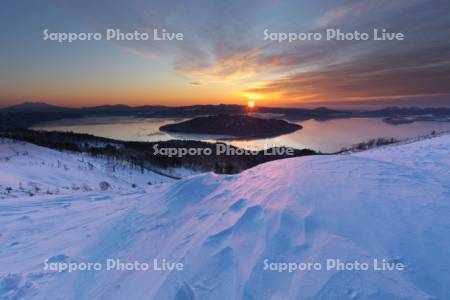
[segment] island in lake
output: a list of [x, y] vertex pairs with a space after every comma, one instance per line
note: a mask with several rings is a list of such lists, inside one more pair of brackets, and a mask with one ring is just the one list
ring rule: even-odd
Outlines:
[[231, 136], [235, 138], [247, 139], [248, 138], [266, 138], [273, 137], [294, 132], [302, 128], [301, 125], [290, 123], [283, 120], [275, 119], [266, 119], [248, 116], [246, 115], [236, 115], [220, 114], [212, 116], [199, 117], [178, 123], [165, 125], [159, 128], [160, 130], [165, 132], [193, 134], [218, 135]]

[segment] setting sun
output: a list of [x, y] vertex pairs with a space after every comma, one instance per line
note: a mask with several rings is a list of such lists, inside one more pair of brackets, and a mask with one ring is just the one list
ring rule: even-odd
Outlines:
[[255, 102], [253, 101], [249, 101], [248, 104], [249, 109], [250, 108], [254, 108], [255, 106]]

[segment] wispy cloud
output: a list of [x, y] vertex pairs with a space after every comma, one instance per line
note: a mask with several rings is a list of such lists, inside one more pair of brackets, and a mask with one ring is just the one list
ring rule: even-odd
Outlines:
[[[88, 1], [81, 0], [71, 6], [97, 27], [119, 27], [125, 30], [150, 30], [154, 28], [165, 28], [170, 31], [182, 31], [185, 35], [185, 40], [177, 43], [139, 42], [125, 42], [120, 44], [131, 52], [150, 57], [164, 57], [172, 62], [173, 70], [187, 79], [192, 86], [217, 81], [234, 81], [250, 82], [264, 76], [273, 78], [264, 85], [256, 88], [250, 87], [244, 92], [266, 94], [275, 93], [289, 99], [331, 99], [361, 97], [378, 97], [435, 93], [449, 93], [450, 71], [450, 43], [447, 38], [450, 34], [450, 2], [446, 0], [401, 0], [393, 1], [383, 0], [335, 1], [335, 6], [324, 10], [312, 19], [309, 25], [301, 24], [298, 18], [293, 18], [291, 12], [299, 3], [292, 0], [282, 5], [276, 1], [229, 1], [225, 3], [213, 1], [183, 2], [133, 0], [126, 2]], [[291, 31], [322, 30], [330, 26], [346, 30], [371, 31], [375, 27], [404, 32], [407, 40], [400, 42], [348, 41], [301, 42], [288, 44], [263, 41], [263, 29], [269, 27], [275, 29], [287, 29]]]
[[[334, 52], [326, 52], [315, 61], [320, 67], [313, 71], [292, 73], [278, 80], [272, 81], [261, 87], [248, 89], [247, 92], [262, 94], [281, 94], [284, 99], [299, 100], [318, 100], [378, 98], [399, 97], [411, 97], [415, 95], [450, 94], [450, 44], [447, 37], [450, 36], [450, 18], [447, 13], [450, 9], [450, 3], [446, 1], [413, 1], [407, 2], [401, 1], [395, 2], [395, 9], [384, 1], [361, 1], [343, 5], [325, 13], [323, 17], [319, 18], [321, 25], [350, 26], [361, 31], [369, 31], [376, 27], [405, 33], [407, 40], [400, 42], [333, 42], [321, 47], [336, 47]], [[365, 23], [351, 23], [348, 15], [352, 12], [362, 18], [367, 14], [378, 16], [379, 22], [367, 22], [371, 18], [365, 18]], [[389, 15], [384, 12], [390, 7]]]
[[316, 22], [319, 27], [323, 28], [339, 26], [342, 26], [346, 24], [360, 25], [372, 22], [377, 19], [396, 14], [401, 10], [427, 0], [398, 0], [394, 1], [388, 0], [353, 0], [351, 1], [345, 1], [340, 5], [326, 11], [323, 15], [318, 18]]

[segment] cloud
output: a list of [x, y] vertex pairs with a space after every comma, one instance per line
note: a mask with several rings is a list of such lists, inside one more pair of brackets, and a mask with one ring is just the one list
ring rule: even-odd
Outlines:
[[390, 0], [354, 0], [344, 2], [344, 3], [326, 11], [321, 17], [316, 20], [317, 25], [322, 28], [341, 26], [348, 24], [356, 24], [360, 26], [362, 24], [372, 22], [380, 18], [380, 16], [384, 17], [393, 15], [404, 9], [417, 4], [426, 0], [398, 0], [394, 1]]
[[[184, 32], [186, 39], [181, 42], [162, 43], [158, 42], [127, 42], [119, 44], [131, 52], [155, 59], [163, 57], [171, 62], [174, 71], [183, 76], [192, 84], [220, 81], [227, 82], [250, 82], [261, 77], [272, 78], [265, 85], [244, 91], [250, 93], [282, 95], [289, 99], [348, 99], [356, 97], [381, 97], [425, 94], [448, 93], [450, 50], [450, 16], [450, 2], [446, 0], [402, 0], [392, 1], [384, 0], [334, 1], [335, 6], [325, 10], [317, 4], [320, 13], [311, 17], [302, 13], [301, 6], [311, 5], [309, 1], [298, 2], [293, 0], [282, 2], [269, 0], [259, 1], [227, 1], [221, 2], [205, 0], [196, 1], [136, 0], [115, 2], [103, 0], [95, 1], [80, 0], [66, 3], [96, 28], [118, 27], [124, 30], [145, 30], [150, 31], [154, 28], [165, 28], [169, 31]], [[401, 42], [351, 41], [339, 41], [303, 42], [283, 44], [263, 40], [263, 30], [267, 28], [290, 31], [317, 31], [331, 26], [349, 31], [371, 32], [375, 28], [385, 28], [394, 32], [404, 32], [407, 38]], [[303, 19], [310, 20], [304, 25]]]
[[236, 63], [244, 63], [243, 59], [247, 58], [254, 61], [252, 50], [258, 47], [262, 39], [254, 33], [259, 21], [259, 13], [271, 0], [256, 1], [252, 0], [243, 2], [235, 0], [223, 2], [204, 0], [194, 1], [176, 1], [158, 0], [144, 1], [140, 0], [120, 1], [107, 1], [103, 0], [93, 1], [84, 0], [76, 1], [66, 1], [66, 6], [80, 16], [89, 26], [101, 31], [107, 28], [119, 28], [123, 31], [132, 31], [137, 30], [152, 33], [154, 28], [165, 29], [170, 32], [180, 32], [184, 34], [184, 40], [173, 42], [150, 41], [140, 42], [126, 41], [117, 43], [132, 53], [147, 57], [161, 57], [162, 55], [171, 60], [176, 71], [188, 74], [197, 74], [204, 71], [212, 77], [227, 80], [232, 77], [245, 77], [247, 73], [251, 74], [253, 68], [247, 64], [240, 67]]
[[[410, 3], [388, 16], [382, 13], [385, 9], [380, 7], [379, 23], [365, 24], [351, 24], [361, 30], [368, 31], [375, 27], [386, 28], [392, 31], [404, 32], [407, 38], [401, 42], [378, 42], [374, 41], [360, 42], [335, 42], [331, 44], [339, 54], [326, 53], [314, 62], [321, 67], [308, 72], [299, 72], [288, 74], [281, 79], [268, 82], [262, 87], [248, 89], [247, 92], [265, 95], [276, 94], [293, 101], [301, 99], [314, 101], [319, 100], [353, 99], [399, 97], [411, 97], [415, 95], [450, 94], [450, 43], [447, 38], [450, 34], [450, 18], [447, 12], [450, 11], [450, 3], [446, 1], [415, 1], [415, 6]], [[346, 14], [355, 6], [346, 6], [332, 10], [335, 14], [325, 13], [327, 22], [339, 22], [349, 24]], [[357, 14], [369, 13], [374, 14], [373, 4], [369, 5], [364, 1], [355, 4], [358, 8]]]
[[205, 63], [200, 63], [196, 62], [192, 63], [186, 62], [181, 62], [176, 65], [176, 70], [183, 75], [210, 81], [237, 81], [256, 76], [262, 73], [269, 72], [285, 64], [289, 57], [285, 56], [268, 55], [264, 56], [259, 53], [257, 49], [243, 49], [218, 58], [213, 61]]
[[349, 63], [330, 66], [320, 71], [296, 74], [280, 80], [273, 81], [262, 87], [250, 89], [247, 92], [262, 94], [281, 93], [286, 99], [321, 99], [325, 100], [342, 99], [383, 98], [394, 96], [408, 96], [428, 94], [450, 94], [450, 71], [450, 63], [424, 64], [414, 67], [398, 65], [392, 68], [384, 65], [396, 62], [397, 56], [387, 57], [381, 56], [370, 60], [362, 59]]

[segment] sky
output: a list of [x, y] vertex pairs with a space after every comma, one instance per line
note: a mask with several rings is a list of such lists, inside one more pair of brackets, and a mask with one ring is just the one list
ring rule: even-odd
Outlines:
[[[450, 0], [330, 0], [314, 1], [298, 0], [222, 1], [200, 0], [193, 1], [147, 0], [116, 1], [112, 0], [3, 0], [0, 5], [0, 107], [29, 101], [68, 106], [88, 106], [110, 104], [144, 105], [148, 104], [177, 105], [232, 103], [243, 104], [250, 100], [264, 106], [301, 106], [328, 104], [333, 105], [357, 103], [404, 103], [450, 105]], [[44, 29], [49, 32], [60, 33], [101, 32], [104, 38], [106, 29], [118, 29], [122, 32], [147, 32], [152, 38], [154, 29], [183, 34], [183, 41], [136, 41], [100, 40], [63, 42], [44, 40]], [[370, 33], [370, 38], [364, 41], [346, 40], [314, 40], [283, 42], [265, 38], [264, 32], [273, 33], [320, 32], [324, 37], [327, 29], [339, 30], [351, 33], [355, 31]], [[374, 29], [404, 34], [404, 40], [377, 41], [372, 38]]]

